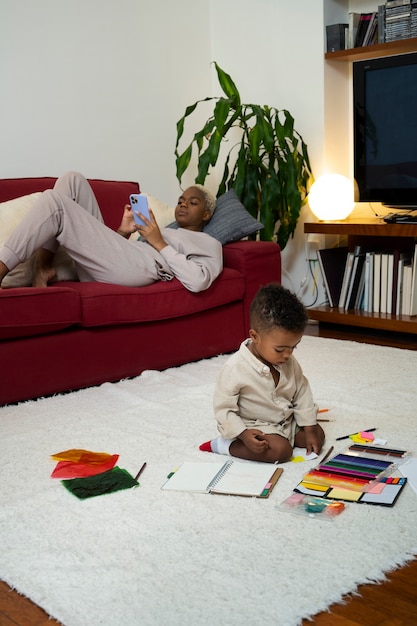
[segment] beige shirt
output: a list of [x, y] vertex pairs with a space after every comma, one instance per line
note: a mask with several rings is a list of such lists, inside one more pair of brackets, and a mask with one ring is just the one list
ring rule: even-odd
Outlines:
[[197, 292], [207, 289], [223, 270], [223, 251], [220, 242], [206, 233], [193, 231], [182, 228], [176, 229], [164, 228], [161, 232], [164, 239], [169, 245], [158, 252], [149, 245], [148, 254], [153, 255], [157, 268], [159, 280], [170, 280], [175, 276], [190, 292]]
[[219, 373], [216, 384], [213, 404], [219, 432], [225, 438], [231, 439], [236, 437], [247, 428], [256, 428], [267, 434], [278, 434], [286, 437], [293, 446], [294, 437], [299, 427], [317, 424], [317, 405], [314, 403], [310, 386], [298, 362], [293, 355], [283, 364], [276, 368], [280, 375], [278, 385], [275, 385], [270, 369], [251, 353], [247, 346], [249, 339], [241, 344], [239, 350], [229, 358]]

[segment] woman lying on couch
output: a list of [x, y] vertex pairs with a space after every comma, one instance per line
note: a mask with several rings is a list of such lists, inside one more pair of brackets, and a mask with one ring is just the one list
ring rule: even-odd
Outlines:
[[[151, 210], [149, 219], [139, 213], [145, 225], [136, 225], [130, 205], [125, 206], [120, 226], [116, 232], [105, 226], [97, 201], [87, 180], [78, 172], [69, 172], [57, 180], [53, 189], [45, 191], [36, 201], [31, 210], [13, 232], [0, 250], [0, 283], [10, 270], [26, 260], [35, 252], [33, 286], [44, 287], [56, 277], [52, 262], [57, 248], [61, 244], [76, 263], [79, 279], [83, 281], [95, 281], [134, 287], [145, 286], [160, 280], [168, 281], [175, 277], [190, 291], [198, 292], [208, 288], [222, 270], [222, 247], [219, 241], [201, 231], [213, 214], [216, 202], [214, 196], [200, 185], [190, 187], [181, 194], [175, 210], [175, 218], [179, 229], [164, 228], [160, 229]], [[142, 240], [134, 241], [128, 238], [137, 230]]]

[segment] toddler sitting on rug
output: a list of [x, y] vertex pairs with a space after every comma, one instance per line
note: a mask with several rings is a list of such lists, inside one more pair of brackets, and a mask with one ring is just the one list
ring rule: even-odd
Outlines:
[[317, 423], [317, 407], [313, 400], [310, 385], [293, 354], [302, 337], [308, 320], [305, 308], [297, 297], [279, 284], [270, 284], [260, 288], [251, 305], [249, 338], [242, 343], [238, 351], [229, 358], [219, 373], [214, 394], [214, 410], [220, 436], [200, 446], [200, 450], [231, 455], [235, 457], [262, 462], [281, 463], [290, 460], [294, 446], [306, 448], [308, 454], [313, 451], [319, 455], [324, 441], [324, 431]]

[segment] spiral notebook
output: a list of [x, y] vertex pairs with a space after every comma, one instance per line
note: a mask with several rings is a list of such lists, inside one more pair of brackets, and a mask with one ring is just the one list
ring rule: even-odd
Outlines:
[[244, 462], [229, 460], [225, 462], [184, 462], [176, 471], [169, 474], [168, 479], [162, 487], [163, 490], [234, 495], [264, 498], [268, 497], [279, 478], [283, 470], [270, 463]]

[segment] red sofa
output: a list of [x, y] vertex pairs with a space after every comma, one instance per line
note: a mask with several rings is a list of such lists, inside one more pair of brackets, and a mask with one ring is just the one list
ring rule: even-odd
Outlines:
[[[188, 291], [176, 280], [158, 283], [142, 288], [130, 288], [100, 283], [59, 282], [45, 289], [26, 287], [0, 290], [0, 358], [1, 364], [0, 405], [136, 376], [146, 369], [162, 369], [236, 350], [249, 331], [248, 313], [251, 300], [260, 285], [281, 280], [281, 261], [279, 248], [276, 244], [267, 242], [240, 241], [224, 245], [224, 268], [221, 275], [208, 290], [196, 294]], [[123, 209], [130, 193], [139, 192], [139, 185], [134, 182], [90, 180], [107, 225], [114, 229], [118, 227]], [[0, 202], [51, 188], [56, 178], [0, 179]]]

